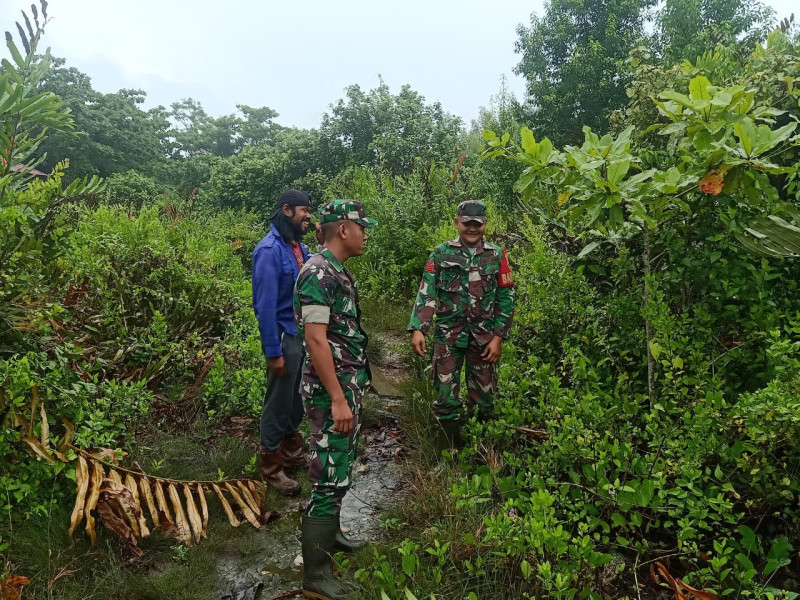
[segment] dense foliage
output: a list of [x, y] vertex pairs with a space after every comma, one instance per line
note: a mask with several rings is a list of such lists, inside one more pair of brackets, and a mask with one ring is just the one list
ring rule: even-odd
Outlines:
[[[2, 508], [19, 520], [47, 514], [70, 490], [71, 468], [37, 459], [35, 444], [71, 438], [78, 447], [101, 446], [135, 452], [141, 430], [258, 414], [265, 384], [264, 361], [250, 299], [250, 253], [265, 231], [264, 217], [280, 191], [291, 184], [311, 191], [315, 203], [342, 196], [361, 200], [381, 225], [370, 233], [365, 256], [350, 263], [369, 306], [405, 305], [412, 295], [430, 248], [455, 235], [451, 220], [459, 200], [482, 197], [490, 203], [489, 237], [508, 248], [519, 296], [512, 340], [504, 346], [497, 421], [469, 424], [470, 444], [450, 461], [421, 462], [408, 503], [383, 523], [397, 535], [370, 556], [341, 565], [359, 581], [395, 599], [410, 593], [448, 598], [508, 597], [591, 598], [654, 595], [649, 566], [662, 561], [686, 582], [721, 597], [794, 598], [800, 590], [798, 503], [800, 496], [800, 314], [798, 273], [800, 197], [800, 47], [789, 24], [763, 38], [769, 11], [750, 2], [665, 2], [652, 37], [644, 29], [648, 2], [550, 2], [544, 14], [518, 30], [522, 72], [532, 95], [524, 106], [503, 91], [467, 132], [457, 118], [405, 85], [396, 96], [383, 82], [368, 93], [353, 85], [323, 118], [318, 131], [283, 127], [272, 108], [238, 105], [236, 114], [212, 118], [191, 98], [144, 112], [142, 91], [95, 92], [87, 75], [35, 51], [41, 28], [29, 31], [24, 57], [12, 40], [0, 73], [0, 451]], [[425, 385], [411, 400], [411, 415], [428, 414]], [[549, 436], [541, 444], [525, 437], [518, 428], [542, 429]], [[47, 426], [19, 427], [43, 414]], [[422, 435], [425, 446], [432, 436], [421, 418]]]

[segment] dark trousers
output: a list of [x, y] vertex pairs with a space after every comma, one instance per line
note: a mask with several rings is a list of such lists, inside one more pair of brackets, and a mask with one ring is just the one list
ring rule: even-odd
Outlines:
[[298, 337], [283, 333], [281, 343], [286, 370], [286, 374], [282, 376], [268, 375], [268, 386], [265, 396], [260, 425], [260, 441], [262, 449], [268, 452], [275, 452], [280, 446], [283, 439], [292, 435], [298, 431], [304, 411], [303, 402], [300, 395], [301, 372], [304, 354], [303, 341]]

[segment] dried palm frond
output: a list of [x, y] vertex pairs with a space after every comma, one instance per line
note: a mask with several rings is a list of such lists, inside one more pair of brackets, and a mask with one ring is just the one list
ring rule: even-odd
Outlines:
[[[146, 473], [121, 467], [117, 456], [125, 454], [106, 448], [86, 450], [70, 445], [75, 425], [63, 418], [65, 433], [57, 450], [52, 449], [46, 410], [39, 397], [37, 388], [33, 388], [32, 401], [24, 412], [31, 415], [29, 420], [17, 407], [12, 409], [13, 421], [32, 456], [40, 460], [70, 462], [66, 454], [69, 449], [75, 456], [76, 497], [69, 524], [69, 536], [85, 521], [85, 531], [94, 544], [96, 540], [95, 519], [98, 515], [105, 527], [115, 533], [137, 557], [142, 555], [136, 540], [149, 536], [152, 530], [159, 529], [187, 546], [207, 537], [209, 514], [206, 494], [213, 492], [219, 500], [231, 525], [237, 527], [245, 520], [257, 529], [274, 519], [278, 513], [265, 510], [266, 488], [262, 482], [249, 479], [235, 479], [215, 482], [182, 481], [150, 476]], [[41, 419], [37, 436], [35, 419], [37, 412]], [[147, 522], [148, 515], [152, 523], [152, 528]]]

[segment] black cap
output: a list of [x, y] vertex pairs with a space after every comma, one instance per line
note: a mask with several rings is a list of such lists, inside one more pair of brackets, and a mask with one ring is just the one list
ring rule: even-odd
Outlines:
[[287, 189], [280, 195], [273, 213], [270, 215], [270, 219], [274, 219], [285, 204], [292, 207], [301, 206], [311, 206], [310, 196], [308, 192], [296, 189]]
[[468, 200], [462, 202], [458, 205], [457, 214], [458, 219], [463, 223], [474, 221], [482, 223], [486, 223], [487, 219], [486, 214], [486, 206], [484, 202], [477, 200]]

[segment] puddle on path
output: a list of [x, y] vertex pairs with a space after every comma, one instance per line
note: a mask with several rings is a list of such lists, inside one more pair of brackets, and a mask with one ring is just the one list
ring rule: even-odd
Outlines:
[[[261, 531], [252, 530], [243, 532], [244, 539], [237, 540], [236, 550], [221, 554], [217, 563], [217, 597], [226, 600], [257, 600], [300, 588], [303, 567], [296, 563], [301, 550], [299, 524], [301, 511], [308, 498], [301, 498], [285, 508], [282, 517]], [[376, 540], [382, 536], [379, 519], [382, 512], [402, 496], [402, 466], [397, 460], [401, 451], [402, 436], [396, 420], [387, 413], [380, 411], [379, 422], [362, 429], [362, 444], [365, 449], [353, 469], [353, 486], [344, 499], [341, 521], [354, 537]], [[379, 403], [385, 405], [388, 398], [380, 398]]]

